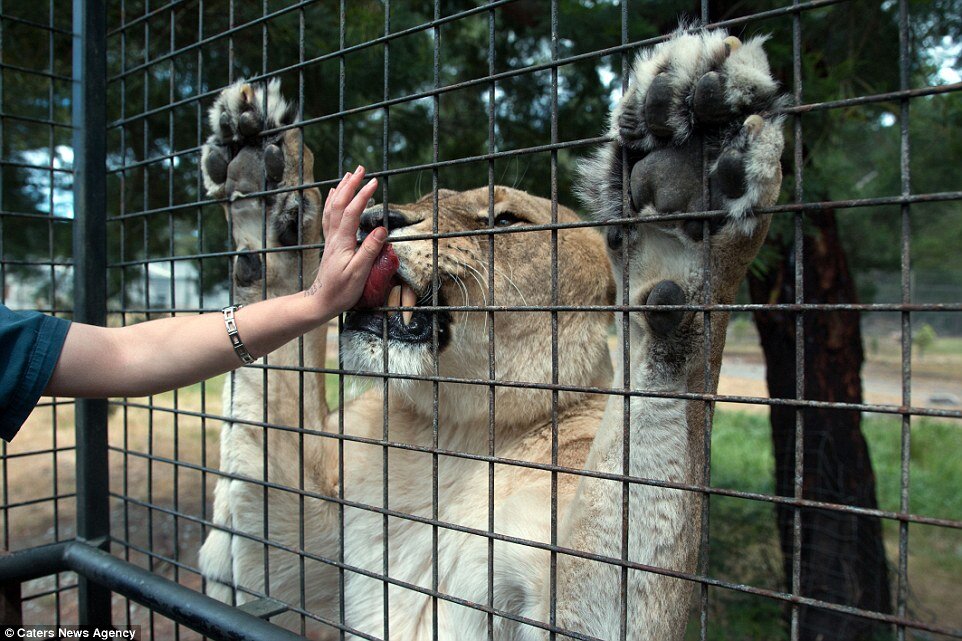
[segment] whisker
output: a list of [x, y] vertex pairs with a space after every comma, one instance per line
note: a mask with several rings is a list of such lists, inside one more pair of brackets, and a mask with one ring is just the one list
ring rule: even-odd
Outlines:
[[[486, 307], [488, 304], [486, 290], [481, 277], [481, 273], [476, 269], [467, 263], [459, 259], [456, 259], [459, 264], [466, 268], [478, 284], [481, 291], [483, 302]], [[485, 314], [485, 318], [484, 331], [487, 331], [487, 314]]]
[[[500, 271], [495, 265], [493, 271], [495, 278], [501, 277], [517, 292], [526, 307], [528, 303], [523, 293], [518, 285], [513, 280], [513, 279], [501, 270]], [[488, 265], [477, 259], [475, 259], [478, 265], [483, 268], [487, 273]]]

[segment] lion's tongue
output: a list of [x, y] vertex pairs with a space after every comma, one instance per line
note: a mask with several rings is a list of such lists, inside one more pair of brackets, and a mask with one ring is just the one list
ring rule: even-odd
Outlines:
[[360, 309], [364, 309], [382, 306], [387, 298], [393, 278], [399, 267], [399, 260], [390, 244], [386, 244], [382, 249], [373, 266], [365, 284], [362, 295], [355, 307]]

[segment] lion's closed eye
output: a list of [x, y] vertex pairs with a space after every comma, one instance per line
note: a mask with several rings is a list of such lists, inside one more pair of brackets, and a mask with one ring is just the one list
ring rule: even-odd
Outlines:
[[[530, 224], [530, 221], [520, 216], [514, 212], [505, 210], [498, 213], [495, 217], [493, 227], [504, 227], [523, 223]], [[487, 226], [488, 222], [487, 216], [478, 219], [482, 225]]]

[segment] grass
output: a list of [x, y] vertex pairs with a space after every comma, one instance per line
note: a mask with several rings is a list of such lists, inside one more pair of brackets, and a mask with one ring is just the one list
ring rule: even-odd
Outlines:
[[[711, 501], [709, 574], [714, 577], [772, 589], [783, 589], [781, 565], [773, 507], [770, 503], [715, 496]], [[962, 572], [962, 534], [957, 530], [914, 525], [909, 527], [909, 609], [913, 617], [947, 626], [962, 627], [962, 606], [957, 598]], [[962, 519], [962, 465], [955, 453], [962, 451], [962, 425], [954, 422], [913, 419], [910, 468], [910, 512], [951, 519]], [[721, 411], [716, 414], [712, 442], [712, 482], [713, 486], [770, 494], [774, 492], [773, 465], [769, 420], [765, 414]], [[727, 640], [788, 638], [781, 605], [769, 600], [712, 588], [709, 601], [709, 639]], [[863, 420], [863, 431], [868, 442], [877, 482], [880, 509], [897, 511], [899, 504], [901, 469], [901, 420], [896, 417], [868, 417]], [[892, 579], [898, 556], [898, 523], [885, 520], [883, 530]], [[698, 638], [697, 620], [690, 626], [688, 638]], [[938, 637], [909, 633], [908, 638], [927, 639]]]

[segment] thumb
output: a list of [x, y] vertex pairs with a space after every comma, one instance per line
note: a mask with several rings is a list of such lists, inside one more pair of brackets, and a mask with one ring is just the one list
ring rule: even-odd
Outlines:
[[349, 266], [351, 270], [357, 270], [362, 272], [366, 275], [370, 271], [382, 248], [387, 237], [387, 230], [383, 227], [378, 227], [367, 235], [351, 261]]

